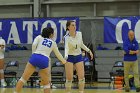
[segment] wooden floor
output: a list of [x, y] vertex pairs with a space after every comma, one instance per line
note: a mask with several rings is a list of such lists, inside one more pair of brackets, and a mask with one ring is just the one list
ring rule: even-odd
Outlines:
[[[111, 89], [107, 86], [110, 84], [106, 83], [108, 84], [104, 83], [94, 83], [94, 84], [91, 89], [90, 87], [88, 90], [87, 86], [84, 93], [127, 93], [123, 90], [125, 89]], [[21, 93], [43, 93], [43, 89], [41, 88], [23, 88]], [[0, 88], [0, 93], [13, 93], [15, 88]], [[65, 93], [65, 90], [63, 89], [53, 89], [52, 88], [51, 93]], [[72, 92], [73, 93], [78, 93], [78, 90], [77, 89], [73, 89]], [[129, 93], [136, 93], [136, 92], [133, 88], [130, 92], [126, 92]]]
[[[85, 93], [125, 93], [125, 91], [123, 90], [116, 90], [102, 89], [85, 89]], [[37, 88], [23, 88], [22, 93], [43, 93], [43, 89]], [[0, 88], [0, 93], [13, 93], [14, 89], [15, 88]], [[65, 93], [65, 90], [63, 89], [52, 89], [52, 93]], [[73, 93], [78, 93], [78, 90], [76, 89], [71, 92]], [[135, 90], [132, 90], [128, 93], [136, 93]]]

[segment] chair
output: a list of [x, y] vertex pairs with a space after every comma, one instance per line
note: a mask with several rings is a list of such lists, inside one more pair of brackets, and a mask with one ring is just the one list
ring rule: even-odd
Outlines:
[[[113, 66], [111, 72], [109, 73], [110, 75], [110, 82], [109, 87], [116, 88], [122, 88], [124, 85], [124, 66], [123, 61], [116, 61]], [[111, 87], [111, 85], [112, 85], [112, 86]]]
[[89, 83], [91, 88], [93, 81], [93, 64], [92, 66], [91, 62], [87, 61], [89, 62], [84, 62], [84, 66], [85, 74], [85, 81], [88, 85]]
[[[37, 83], [37, 79], [38, 81], [40, 77], [38, 71], [35, 71], [30, 77], [27, 82], [27, 83], [28, 86], [33, 87], [35, 86], [36, 87], [41, 85], [35, 83]], [[29, 85], [29, 84], [30, 84], [31, 85]], [[35, 84], [36, 85], [34, 85], [34, 84]]]
[[62, 86], [63, 84], [64, 86], [65, 81], [64, 74], [65, 70], [64, 65], [63, 65], [58, 61], [57, 61], [52, 65], [51, 70], [51, 80], [52, 84], [61, 84], [61, 88]]
[[[85, 78], [85, 84], [90, 84], [90, 88], [92, 86], [93, 80], [93, 66], [91, 62], [87, 61], [88, 62], [84, 62], [84, 66]], [[75, 73], [73, 79], [73, 83], [75, 83], [76, 88], [78, 85], [78, 77], [76, 73], [76, 71], [73, 72]]]
[[17, 61], [9, 61], [6, 66], [4, 72], [5, 82], [6, 80], [7, 86], [9, 86], [11, 82], [12, 85], [16, 85], [15, 84], [17, 80], [17, 74], [19, 67], [19, 62]]

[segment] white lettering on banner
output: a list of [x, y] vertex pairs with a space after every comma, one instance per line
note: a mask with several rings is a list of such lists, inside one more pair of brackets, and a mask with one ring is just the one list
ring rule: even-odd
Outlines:
[[28, 36], [27, 39], [28, 37], [27, 41], [27, 44], [31, 44], [33, 41], [33, 28], [35, 25], [35, 30], [38, 30], [38, 21], [23, 21], [23, 31], [25, 31], [25, 27], [27, 26], [27, 30], [28, 34], [27, 32]]
[[131, 28], [131, 21], [126, 19], [119, 21], [117, 25], [116, 26], [116, 31], [115, 29], [116, 32], [115, 33], [117, 42], [119, 43], [123, 43], [122, 36], [122, 27], [124, 23], [127, 23], [130, 30]]
[[57, 28], [56, 23], [50, 20], [45, 21], [42, 25], [41, 30], [42, 33], [43, 28], [46, 28], [49, 23], [54, 30], [54, 36], [53, 40], [56, 41], [57, 35]]
[[[19, 19], [13, 20], [7, 19], [4, 21], [0, 21], [0, 33], [5, 40], [6, 40], [7, 44], [11, 43], [12, 42], [16, 43], [14, 44], [19, 44], [23, 43], [32, 44], [34, 37], [34, 33], [35, 35], [40, 34], [40, 33], [43, 29], [44, 28], [49, 27], [47, 26], [51, 26], [54, 30], [54, 36], [53, 40], [57, 42], [58, 43], [62, 43], [62, 41], [65, 29], [66, 29], [66, 24], [69, 19], [65, 18], [59, 19], [48, 19], [50, 20], [46, 19], [46, 21], [43, 17], [43, 19], [39, 19], [31, 20], [33, 19], [29, 20], [23, 19], [17, 20]], [[34, 31], [37, 31], [35, 34]]]
[[0, 31], [2, 31], [2, 22], [0, 22]]
[[135, 26], [135, 30], [134, 33], [135, 31], [135, 35], [136, 41], [137, 39], [139, 44], [140, 42], [140, 21], [139, 19]]
[[66, 26], [67, 20], [59, 20], [60, 26], [60, 42], [62, 43], [63, 42], [62, 37], [63, 39], [63, 30], [64, 28], [66, 32]]
[[20, 39], [18, 34], [18, 30], [16, 24], [16, 23], [11, 21], [10, 23], [11, 25], [10, 33], [9, 34], [7, 43], [9, 44], [10, 40], [13, 40], [15, 44], [20, 44]]

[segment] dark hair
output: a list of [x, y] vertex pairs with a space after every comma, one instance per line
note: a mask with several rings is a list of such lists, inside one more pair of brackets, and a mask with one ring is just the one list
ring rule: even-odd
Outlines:
[[50, 27], [46, 27], [48, 28], [43, 28], [41, 35], [41, 36], [45, 38], [49, 38], [51, 34], [55, 33], [54, 32], [54, 29]]
[[68, 22], [67, 20], [66, 27], [66, 32], [68, 29], [69, 31], [68, 26], [70, 26], [71, 23], [76, 21], [70, 20]]

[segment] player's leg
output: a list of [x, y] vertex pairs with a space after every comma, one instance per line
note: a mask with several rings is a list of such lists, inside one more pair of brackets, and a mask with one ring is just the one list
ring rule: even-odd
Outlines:
[[39, 72], [39, 74], [41, 78], [42, 82], [43, 80], [42, 84], [44, 89], [44, 93], [50, 93], [50, 79], [49, 68], [44, 68], [46, 69], [41, 69]]
[[75, 64], [75, 65], [77, 72], [79, 83], [79, 93], [84, 93], [85, 82], [84, 71], [84, 66], [83, 62], [79, 62]]
[[25, 82], [26, 84], [26, 82], [33, 73], [35, 71], [35, 67], [29, 63], [28, 62], [26, 66], [23, 74], [19, 81], [17, 83], [16, 88], [15, 92], [16, 91], [15, 93], [20, 93], [21, 90], [24, 84]]
[[71, 93], [72, 82], [73, 78], [73, 63], [67, 62], [65, 65], [66, 79], [65, 88], [66, 86], [66, 91], [67, 93]]

